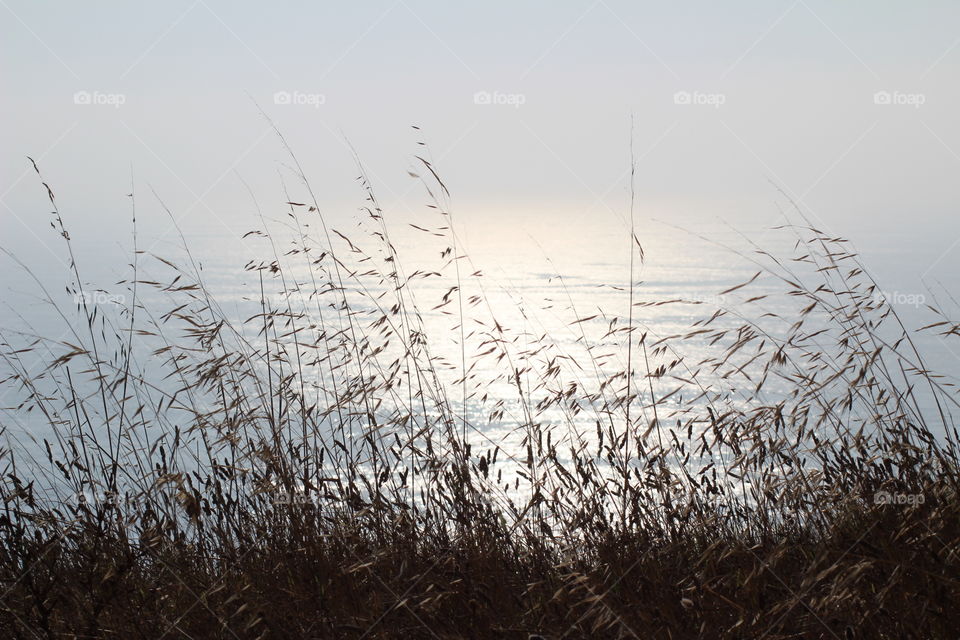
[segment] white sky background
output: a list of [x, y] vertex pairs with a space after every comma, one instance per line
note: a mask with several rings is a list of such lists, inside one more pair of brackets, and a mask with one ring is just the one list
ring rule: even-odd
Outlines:
[[[659, 218], [694, 227], [717, 218], [751, 230], [777, 222], [775, 183], [793, 195], [816, 223], [868, 246], [902, 242], [912, 276], [951, 277], [960, 249], [957, 174], [960, 169], [960, 5], [955, 2], [632, 2], [628, 1], [455, 3], [419, 0], [353, 3], [264, 3], [191, 0], [157, 3], [0, 1], [0, 242], [39, 260], [61, 253], [47, 224], [49, 206], [24, 156], [37, 158], [79, 243], [128, 234], [130, 169], [135, 171], [141, 224], [162, 238], [170, 225], [147, 188], [158, 191], [188, 231], [239, 234], [255, 226], [251, 203], [236, 174], [248, 182], [270, 215], [283, 200], [277, 173], [287, 158], [253, 102], [258, 103], [290, 140], [329, 215], [349, 217], [363, 201], [344, 136], [357, 148], [388, 212], [421, 211], [425, 200], [407, 174], [419, 124], [464, 224], [500, 230], [502, 221], [535, 227], [620, 224], [626, 214], [631, 113], [635, 119], [638, 219]], [[74, 95], [85, 90], [96, 101], [122, 95], [123, 105], [75, 104]], [[475, 94], [483, 90], [521, 104], [475, 104]], [[299, 98], [324, 104], [275, 104], [279, 90]], [[699, 100], [723, 104], [676, 104], [677, 91]], [[876, 104], [880, 90], [907, 104]]]

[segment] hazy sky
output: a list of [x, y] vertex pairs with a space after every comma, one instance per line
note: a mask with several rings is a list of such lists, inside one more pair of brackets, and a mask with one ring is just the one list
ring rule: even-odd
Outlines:
[[48, 208], [23, 156], [37, 159], [79, 235], [91, 229], [126, 229], [131, 164], [135, 173], [143, 220], [166, 224], [147, 187], [151, 186], [189, 228], [242, 232], [253, 211], [240, 176], [269, 208], [283, 200], [278, 177], [288, 159], [257, 108], [258, 104], [287, 136], [331, 215], [350, 215], [362, 201], [346, 139], [359, 151], [384, 204], [398, 211], [417, 210], [425, 200], [407, 174], [419, 127], [464, 219], [475, 223], [551, 215], [567, 224], [619, 224], [625, 213], [631, 113], [635, 121], [638, 215], [692, 224], [719, 217], [750, 227], [776, 221], [777, 185], [796, 198], [815, 221], [836, 232], [898, 235], [933, 265], [960, 237], [956, 175], [960, 167], [960, 75], [960, 5], [955, 2], [635, 2], [627, 1], [454, 3], [422, 0], [264, 3], [188, 0], [157, 3], [0, 1], [0, 96], [0, 241], [41, 248]]

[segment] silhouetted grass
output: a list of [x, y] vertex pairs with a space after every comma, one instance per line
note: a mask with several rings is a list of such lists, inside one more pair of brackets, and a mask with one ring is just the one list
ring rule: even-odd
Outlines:
[[[661, 337], [639, 320], [651, 305], [701, 309], [685, 300], [641, 301], [630, 282], [623, 311], [580, 315], [569, 305], [574, 344], [504, 325], [457, 240], [447, 190], [427, 160], [416, 159], [434, 212], [409, 232], [446, 242], [440, 266], [403, 264], [373, 191], [360, 169], [366, 204], [359, 237], [348, 238], [328, 225], [294, 156], [298, 185], [285, 197], [288, 216], [278, 235], [258, 229], [273, 254], [246, 267], [260, 284], [242, 320], [221, 309], [189, 252], [183, 264], [135, 249], [123, 311], [111, 314], [79, 294], [75, 311], [40, 289], [71, 333], [61, 340], [3, 334], [4, 387], [23, 398], [7, 415], [40, 414], [51, 435], [3, 449], [3, 512], [0, 516], [0, 626], [5, 637], [368, 638], [801, 638], [952, 638], [960, 627], [958, 464], [952, 380], [927, 371], [913, 339], [846, 244], [807, 225], [780, 230], [797, 237], [793, 256], [751, 253], [762, 278], [777, 279], [792, 312], [772, 311], [746, 285], [724, 293], [739, 302], [708, 309], [683, 333]], [[82, 293], [84, 282], [53, 193], [47, 190], [72, 268], [68, 290]], [[441, 300], [417, 301], [417, 283], [428, 278], [449, 284]], [[487, 438], [490, 428], [509, 429], [518, 446], [501, 448]], [[431, 336], [426, 312], [449, 318], [451, 331]], [[955, 338], [959, 326], [943, 316], [925, 329]], [[455, 343], [459, 361], [433, 353], [438, 340]], [[631, 273], [643, 250], [631, 235]]]

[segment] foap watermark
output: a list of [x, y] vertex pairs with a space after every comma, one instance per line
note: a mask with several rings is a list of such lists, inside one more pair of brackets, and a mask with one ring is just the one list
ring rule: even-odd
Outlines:
[[875, 493], [873, 497], [874, 504], [879, 505], [887, 504], [902, 505], [915, 505], [924, 504], [925, 500], [924, 494], [912, 494], [893, 492], [889, 492], [881, 490]]
[[918, 108], [926, 103], [926, 94], [918, 93], [907, 93], [899, 91], [890, 91], [882, 90], [874, 93], [873, 98], [874, 104], [879, 105], [888, 105], [911, 106]]
[[712, 93], [697, 91], [679, 91], [673, 94], [674, 105], [691, 105], [710, 106], [717, 108], [725, 104], [726, 100], [725, 94], [719, 93]]
[[691, 304], [706, 305], [710, 306], [723, 307], [732, 301], [726, 296], [719, 294], [693, 294], [685, 298], [685, 301]]
[[126, 103], [126, 94], [118, 93], [112, 93], [97, 91], [92, 91], [81, 90], [73, 94], [73, 104], [80, 105], [112, 106], [118, 108]]
[[111, 304], [124, 305], [126, 302], [126, 297], [122, 294], [111, 294], [102, 290], [94, 291], [80, 291], [73, 294], [74, 303], [79, 304], [84, 303], [88, 305], [94, 305]]
[[877, 307], [885, 303], [890, 306], [911, 306], [917, 309], [926, 302], [925, 295], [920, 293], [908, 293], [896, 291], [876, 291], [873, 295], [873, 302]]
[[304, 506], [315, 506], [319, 501], [319, 496], [312, 492], [301, 490], [296, 490], [292, 491], [277, 491], [271, 493], [271, 502], [274, 506], [281, 505]]
[[479, 91], [474, 93], [473, 100], [475, 105], [493, 105], [510, 106], [518, 108], [526, 103], [526, 98], [524, 94], [518, 93], [506, 93], [498, 91], [488, 92], [490, 91]]
[[122, 495], [116, 492], [106, 491], [101, 492], [87, 491], [69, 496], [67, 502], [71, 504], [81, 505], [85, 505], [89, 508], [105, 507], [136, 506], [143, 506], [148, 504], [148, 500], [143, 496]]
[[295, 90], [293, 91], [278, 91], [274, 93], [273, 98], [274, 104], [279, 105], [310, 106], [317, 108], [326, 103], [326, 95], [319, 93], [309, 93]]

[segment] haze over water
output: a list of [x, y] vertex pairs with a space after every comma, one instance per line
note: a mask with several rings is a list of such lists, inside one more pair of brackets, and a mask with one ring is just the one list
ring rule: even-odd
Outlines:
[[[465, 309], [468, 367], [480, 390], [468, 400], [469, 439], [480, 451], [500, 447], [502, 457], [523, 460], [524, 415], [509, 371], [542, 368], [546, 360], [537, 347], [545, 338], [554, 355], [562, 354], [585, 385], [602, 373], [625, 368], [625, 339], [607, 334], [612, 322], [621, 327], [628, 323], [630, 250], [627, 208], [621, 218], [615, 210], [578, 218], [546, 215], [511, 221], [497, 216], [455, 216], [464, 299], [483, 297]], [[673, 223], [637, 216], [637, 233], [643, 248], [642, 261], [635, 245], [633, 322], [637, 332], [649, 334], [649, 343], [691, 331], [693, 323], [721, 310], [731, 315], [713, 326], [734, 328], [741, 319], [756, 321], [778, 335], [794, 320], [798, 307], [783, 282], [764, 274], [736, 293], [726, 291], [750, 280], [758, 271], [756, 248], [761, 247], [787, 262], [795, 253], [795, 231], [772, 228], [774, 223], [739, 229], [718, 221], [680, 230]], [[439, 271], [443, 276], [415, 280], [411, 286], [440, 375], [453, 392], [449, 400], [457, 408], [461, 399], [455, 393], [462, 366], [456, 293], [445, 307], [441, 305], [458, 281], [446, 252], [451, 242], [414, 227], [433, 228], [445, 222], [434, 210], [426, 209], [419, 214], [385, 215], [403, 273]], [[217, 305], [252, 338], [257, 334], [261, 298], [259, 272], [244, 267], [275, 261], [271, 242], [257, 234], [231, 234], [185, 231], [191, 255]], [[73, 236], [76, 256], [89, 299], [103, 313], [117, 316], [130, 301], [131, 288], [119, 282], [130, 278], [131, 242], [126, 230], [115, 230], [111, 243], [81, 226]], [[908, 274], [925, 256], [924, 246], [906, 246], [863, 233], [872, 243], [863, 259], [868, 269], [875, 265], [878, 278], [894, 276], [893, 287], [880, 292], [912, 329], [933, 321], [922, 307], [934, 294], [910, 287]], [[29, 284], [9, 288], [1, 315], [6, 335], [24, 341], [31, 333], [70, 343], [70, 328]], [[285, 221], [288, 204], [278, 201], [264, 207], [265, 221], [247, 219], [247, 231], [270, 229], [288, 287], [311, 291], [311, 276], [299, 254], [287, 254], [297, 244]], [[193, 269], [175, 234], [162, 238], [148, 232], [138, 235], [140, 280], [172, 281], [172, 273], [149, 253]], [[62, 264], [14, 251], [46, 285], [75, 328], [83, 325], [76, 309], [77, 298], [62, 289], [70, 276]], [[13, 410], [9, 401], [3, 404], [8, 434], [22, 442], [53, 438], [43, 416]], [[513, 360], [474, 357], [484, 350], [475, 332], [495, 322], [510, 331]], [[951, 374], [957, 363], [951, 345], [931, 333], [918, 335], [917, 342], [931, 369]], [[366, 233], [365, 213], [340, 216], [331, 226], [374, 255], [380, 250]], [[174, 298], [140, 286], [138, 302], [156, 316], [177, 306]], [[265, 273], [265, 298], [277, 308], [285, 307], [278, 277]], [[692, 369], [712, 352], [690, 341], [680, 354]], [[325, 246], [316, 212], [301, 214], [317, 247]], [[320, 322], [307, 297], [295, 298], [295, 306], [310, 322]], [[506, 399], [503, 416], [490, 417], [492, 401], [480, 401], [479, 394]], [[147, 363], [155, 344], [136, 338], [133, 351]], [[345, 262], [352, 259], [347, 243], [337, 239], [336, 248]], [[658, 380], [651, 393], [665, 396], [674, 386]], [[38, 229], [52, 246], [61, 241], [50, 229]], [[563, 423], [564, 416], [555, 412], [542, 417], [545, 423]], [[582, 413], [576, 420], [591, 430], [595, 417]], [[20, 284], [30, 282], [20, 267], [10, 267]], [[777, 314], [782, 320], [764, 325], [764, 314]], [[675, 398], [677, 410], [688, 409], [682, 395]], [[45, 365], [39, 356], [33, 363], [35, 373]], [[948, 288], [957, 281], [949, 277], [940, 282]]]
[[[638, 307], [635, 321], [653, 336], [676, 334], [716, 307], [761, 314], [789, 310], [780, 297], [742, 306], [744, 298], [720, 294], [755, 274], [750, 241], [784, 259], [793, 251], [791, 234], [771, 227], [798, 219], [790, 199], [818, 229], [851, 240], [889, 300], [913, 328], [927, 323], [921, 306], [936, 301], [949, 315], [960, 281], [960, 201], [953, 177], [960, 159], [957, 25], [960, 7], [935, 2], [914, 13], [870, 5], [871, 21], [846, 4], [802, 2], [644, 6], [613, 0], [479, 10], [429, 1], [259, 8], [223, 2], [173, 3], [143, 9], [116, 2], [47, 10], [31, 2], [7, 2], [1, 48], [18, 56], [3, 80], [0, 244], [24, 261], [68, 309], [68, 255], [50, 224], [49, 202], [26, 156], [34, 157], [58, 200], [86, 289], [124, 297], [132, 249], [130, 191], [136, 194], [139, 249], [184, 261], [170, 209], [220, 305], [241, 320], [260, 295], [257, 273], [242, 270], [249, 260], [272, 260], [270, 244], [245, 232], [267, 226], [282, 238], [288, 200], [309, 201], [275, 126], [295, 152], [330, 226], [354, 238], [364, 199], [353, 154], [363, 163], [407, 272], [441, 267], [447, 242], [409, 226], [436, 227], [439, 217], [409, 170], [424, 172], [415, 155], [430, 159], [449, 188], [465, 277], [464, 294], [485, 294], [484, 311], [531, 339], [547, 332], [572, 352], [583, 345], [577, 319], [592, 316], [589, 331], [628, 311], [631, 144], [633, 148], [636, 233], [646, 256], [635, 265], [635, 302], [682, 299], [700, 304]], [[37, 286], [5, 255], [0, 325], [53, 338], [64, 337], [64, 322], [38, 301]], [[459, 359], [455, 323], [433, 308], [450, 289], [448, 277], [416, 282], [417, 297], [453, 376]], [[930, 367], [948, 374], [958, 368], [954, 347], [931, 335], [920, 339]], [[783, 293], [782, 285], [761, 277], [749, 287], [752, 296]], [[294, 281], [307, 277], [291, 264]]]

